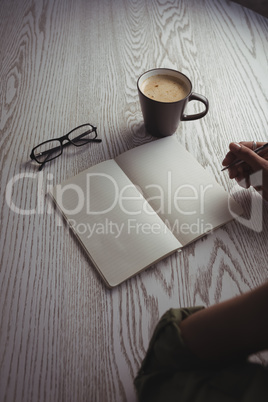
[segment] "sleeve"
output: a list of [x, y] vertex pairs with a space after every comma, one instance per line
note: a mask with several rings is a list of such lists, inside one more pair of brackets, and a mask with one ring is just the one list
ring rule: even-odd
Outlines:
[[235, 402], [268, 401], [268, 369], [257, 364], [250, 363], [244, 359], [240, 361], [228, 362], [228, 364], [216, 363], [212, 364], [203, 361], [194, 356], [184, 343], [180, 329], [181, 320], [205, 307], [194, 307], [190, 308], [169, 309], [162, 317], [156, 327], [152, 337], [145, 357], [134, 381], [139, 401], [144, 402], [194, 402], [237, 401]]
[[267, 19], [268, 15], [268, 7], [267, 0], [233, 0], [233, 2], [238, 3], [243, 6], [253, 10], [254, 11], [266, 17]]

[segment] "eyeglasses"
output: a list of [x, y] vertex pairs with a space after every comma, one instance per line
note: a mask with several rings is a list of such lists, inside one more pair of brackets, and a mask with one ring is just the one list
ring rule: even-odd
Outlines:
[[[48, 140], [38, 145], [32, 149], [30, 156], [32, 160], [34, 160], [41, 165], [39, 169], [40, 171], [44, 164], [58, 157], [62, 154], [64, 147], [72, 144], [77, 147], [85, 145], [91, 142], [101, 142], [102, 140], [97, 138], [97, 127], [95, 127], [90, 124], [84, 124], [75, 128], [65, 135], [59, 138]], [[67, 140], [69, 142], [62, 143]]]

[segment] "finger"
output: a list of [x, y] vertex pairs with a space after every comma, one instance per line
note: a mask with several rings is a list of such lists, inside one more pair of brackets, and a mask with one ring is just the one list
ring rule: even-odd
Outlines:
[[241, 180], [247, 176], [248, 176], [249, 172], [249, 166], [245, 164], [242, 165], [234, 166], [230, 168], [229, 169], [229, 175], [230, 179], [237, 178], [235, 179]]
[[251, 167], [253, 171], [256, 171], [262, 168], [264, 165], [265, 160], [251, 149], [244, 145], [240, 143], [231, 143], [230, 146], [230, 151], [235, 155], [238, 160], [241, 160], [245, 162]]
[[[254, 151], [258, 148], [259, 148], [266, 144], [266, 142], [259, 142], [249, 141], [251, 142], [246, 141], [242, 141], [238, 144], [244, 145], [250, 149], [252, 149]], [[268, 159], [268, 149], [264, 149], [264, 150], [258, 152], [258, 155], [265, 159]]]
[[[223, 166], [227, 166], [236, 160], [237, 158], [235, 154], [233, 152], [229, 151], [226, 155], [222, 163]], [[253, 141], [242, 141], [238, 143], [242, 145], [243, 145], [250, 149], [254, 150], [253, 148], [255, 143], [255, 148], [256, 147], [259, 148], [265, 144], [265, 142], [256, 142], [254, 143]], [[262, 153], [261, 155], [263, 156]]]
[[248, 188], [250, 184], [249, 183], [249, 178], [252, 173], [252, 168], [251, 170], [250, 166], [245, 163], [245, 164], [237, 166], [233, 166], [235, 167], [229, 169], [229, 175], [230, 179], [235, 179], [238, 181], [243, 181], [246, 183], [246, 187], [244, 184], [244, 187]]
[[248, 187], [249, 189], [250, 185], [249, 179], [250, 178], [246, 177], [241, 179], [235, 178], [235, 179], [239, 186], [247, 189]]
[[254, 143], [256, 144], [255, 149], [260, 147], [264, 145], [265, 143], [266, 142], [262, 142], [246, 141], [242, 141], [238, 143], [242, 145], [243, 145], [249, 148], [250, 149], [254, 150]]
[[225, 166], [227, 166], [233, 162], [237, 159], [235, 155], [230, 151], [226, 154], [226, 155], [223, 161], [222, 160], [222, 165]]

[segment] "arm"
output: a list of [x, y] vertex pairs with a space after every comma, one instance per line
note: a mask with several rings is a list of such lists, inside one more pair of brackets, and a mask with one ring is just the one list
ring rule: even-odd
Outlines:
[[268, 348], [268, 282], [253, 291], [197, 312], [182, 321], [180, 326], [184, 341], [190, 350], [198, 357], [205, 360], [226, 360], [230, 358], [245, 356]]
[[[210, 360], [221, 359], [226, 359], [237, 356], [246, 355], [268, 348], [268, 282], [266, 284], [253, 291], [214, 306], [210, 307], [190, 316], [181, 323], [181, 331], [186, 344], [193, 353], [201, 358]], [[231, 179], [235, 178], [239, 184], [243, 181], [248, 188], [251, 184], [251, 174], [257, 172], [261, 172], [261, 184], [255, 189], [261, 190], [264, 198], [268, 201], [268, 162], [266, 159], [268, 156], [267, 150], [263, 155], [258, 155], [253, 152], [251, 142], [230, 143], [230, 150], [223, 161], [223, 165], [227, 166], [234, 161], [238, 159], [244, 161], [244, 164], [230, 168], [229, 175]], [[257, 147], [261, 146], [265, 143], [257, 143]]]

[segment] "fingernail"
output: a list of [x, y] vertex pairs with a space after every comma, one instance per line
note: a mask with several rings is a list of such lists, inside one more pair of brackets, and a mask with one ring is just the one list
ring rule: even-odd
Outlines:
[[241, 145], [240, 144], [236, 142], [232, 142], [229, 147], [231, 152], [233, 151], [234, 152], [239, 151], [241, 149]]
[[241, 148], [241, 145], [239, 143], [235, 142], [234, 141], [233, 146], [234, 148], [239, 149]]

